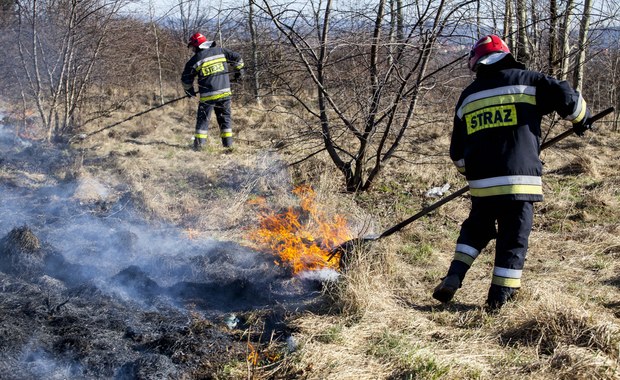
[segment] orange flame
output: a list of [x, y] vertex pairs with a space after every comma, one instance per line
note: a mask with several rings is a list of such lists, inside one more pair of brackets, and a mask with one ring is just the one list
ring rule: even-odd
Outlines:
[[187, 236], [188, 239], [191, 240], [198, 239], [200, 236], [200, 232], [197, 230], [192, 228], [188, 228], [184, 230], [184, 231]]
[[300, 198], [300, 209], [292, 207], [281, 213], [271, 212], [260, 215], [260, 227], [250, 235], [250, 239], [261, 246], [275, 253], [279, 260], [276, 264], [289, 266], [295, 274], [305, 270], [316, 270], [326, 268], [337, 269], [339, 260], [337, 256], [328, 261], [330, 250], [342, 242], [350, 239], [351, 235], [344, 217], [337, 215], [329, 217], [315, 204], [316, 195], [312, 188], [304, 185], [294, 189], [293, 193]]
[[258, 364], [259, 356], [258, 352], [256, 350], [253, 345], [249, 342], [248, 341], [247, 345], [250, 352], [248, 354], [246, 359], [252, 366], [256, 366]]

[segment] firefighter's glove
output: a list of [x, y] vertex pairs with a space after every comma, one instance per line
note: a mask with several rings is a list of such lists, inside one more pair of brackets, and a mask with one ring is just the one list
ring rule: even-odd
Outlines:
[[590, 130], [592, 127], [591, 116], [590, 110], [586, 108], [586, 113], [581, 121], [573, 124], [573, 130], [575, 134], [581, 137], [585, 134], [585, 131]]
[[194, 97], [196, 96], [196, 92], [193, 87], [192, 88], [186, 89], [185, 90], [185, 94], [189, 97]]
[[234, 82], [240, 82], [242, 78], [242, 73], [240, 71], [236, 71], [234, 74], [233, 79]]

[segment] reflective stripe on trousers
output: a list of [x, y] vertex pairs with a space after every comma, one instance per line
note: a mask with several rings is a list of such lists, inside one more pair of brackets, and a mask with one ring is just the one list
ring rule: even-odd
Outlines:
[[478, 255], [492, 239], [496, 239], [495, 268], [493, 275], [492, 283], [507, 287], [518, 288], [521, 284], [520, 279], [528, 247], [528, 242], [533, 220], [533, 202], [507, 200], [496, 197], [488, 198], [472, 197], [472, 206], [469, 217], [463, 222], [457, 244], [455, 255], [450, 267], [448, 274], [458, 274], [462, 278], [471, 266]]
[[219, 128], [223, 146], [228, 147], [232, 147], [232, 126], [231, 99], [230, 98], [221, 99], [213, 101], [201, 102], [199, 104], [197, 113], [196, 132], [196, 137], [206, 138], [208, 128], [211, 115], [214, 111]]

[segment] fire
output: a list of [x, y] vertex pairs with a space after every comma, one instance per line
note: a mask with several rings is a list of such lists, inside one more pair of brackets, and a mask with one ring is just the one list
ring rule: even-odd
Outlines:
[[256, 366], [258, 363], [259, 357], [258, 353], [254, 347], [249, 341], [247, 344], [250, 352], [249, 353], [246, 360], [253, 366]]
[[267, 212], [260, 216], [260, 227], [250, 235], [250, 239], [261, 246], [275, 253], [277, 258], [276, 264], [290, 267], [295, 274], [307, 270], [317, 270], [327, 268], [337, 269], [339, 260], [337, 256], [328, 261], [330, 250], [342, 242], [350, 239], [351, 235], [345, 218], [339, 215], [330, 217], [315, 203], [316, 193], [308, 186], [301, 186], [294, 189], [293, 193], [300, 198], [300, 208], [291, 207], [282, 212]]
[[188, 228], [184, 230], [184, 231], [187, 236], [188, 239], [193, 240], [198, 239], [200, 236], [200, 232], [197, 230], [192, 228]]

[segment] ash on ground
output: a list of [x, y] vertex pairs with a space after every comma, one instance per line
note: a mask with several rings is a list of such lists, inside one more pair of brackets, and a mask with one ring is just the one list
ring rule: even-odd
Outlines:
[[[53, 147], [19, 144], [3, 133], [0, 125], [0, 147], [4, 153], [0, 161], [0, 212], [4, 216], [0, 221], [0, 351], [4, 354], [0, 364], [0, 379], [98, 379], [102, 378], [133, 379], [221, 378], [229, 363], [246, 363], [249, 352], [264, 343], [280, 342], [285, 352], [291, 332], [286, 318], [306, 310], [316, 310], [323, 304], [317, 279], [296, 277], [274, 264], [272, 257], [232, 242], [188, 239], [177, 227], [148, 224], [132, 211], [131, 195], [89, 181], [88, 187], [69, 175], [56, 175], [72, 165], [69, 156]], [[83, 197], [86, 188], [108, 198]]]

